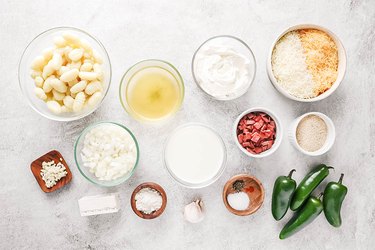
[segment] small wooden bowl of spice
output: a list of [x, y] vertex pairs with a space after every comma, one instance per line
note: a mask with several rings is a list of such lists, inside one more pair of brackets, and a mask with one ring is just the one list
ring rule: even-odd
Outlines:
[[167, 197], [165, 192], [163, 188], [159, 185], [155, 183], [151, 182], [147, 182], [141, 184], [136, 187], [132, 194], [131, 199], [131, 207], [135, 214], [141, 218], [146, 219], [153, 219], [159, 217], [164, 211], [167, 204]]
[[47, 193], [52, 192], [64, 186], [69, 183], [72, 179], [72, 174], [66, 162], [62, 156], [61, 153], [56, 150], [53, 150], [40, 157], [32, 162], [30, 166], [32, 172], [40, 187], [43, 191]]
[[253, 176], [246, 174], [241, 174], [234, 176], [229, 180], [228, 180], [223, 189], [223, 200], [226, 207], [230, 212], [236, 215], [241, 216], [246, 216], [254, 213], [260, 208], [263, 203], [264, 199], [264, 190], [263, 186], [259, 180]]

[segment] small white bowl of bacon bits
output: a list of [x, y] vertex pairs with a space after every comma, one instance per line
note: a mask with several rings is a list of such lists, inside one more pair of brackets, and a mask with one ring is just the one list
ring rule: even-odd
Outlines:
[[303, 24], [294, 26], [289, 28], [279, 35], [272, 45], [267, 61], [267, 71], [270, 81], [277, 90], [286, 97], [290, 99], [302, 102], [312, 102], [322, 100], [328, 97], [338, 88], [344, 77], [346, 69], [346, 52], [339, 38], [331, 31], [321, 26], [309, 24]]
[[238, 116], [234, 123], [233, 132], [236, 144], [242, 152], [251, 157], [260, 158], [268, 156], [275, 152], [280, 145], [283, 134], [283, 130], [279, 118], [271, 111], [265, 108], [259, 107], [255, 107], [247, 110]]

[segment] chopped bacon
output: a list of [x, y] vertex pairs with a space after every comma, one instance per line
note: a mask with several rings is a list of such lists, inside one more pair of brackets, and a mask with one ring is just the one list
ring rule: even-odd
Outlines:
[[242, 134], [238, 134], [238, 137], [237, 135], [239, 143], [242, 143], [244, 138], [244, 135]]
[[256, 122], [253, 120], [247, 120], [246, 123], [248, 125], [252, 125]]
[[252, 134], [251, 141], [252, 141], [256, 143], [260, 140], [258, 139], [261, 139], [261, 137], [258, 132], [256, 132]]
[[253, 154], [256, 154], [252, 149], [248, 148], [246, 148], [247, 151]]
[[253, 112], [244, 116], [240, 121], [237, 127], [237, 137], [240, 144], [249, 152], [253, 154], [259, 154], [271, 148], [274, 143], [276, 136], [276, 124], [272, 118], [268, 114], [261, 112]]

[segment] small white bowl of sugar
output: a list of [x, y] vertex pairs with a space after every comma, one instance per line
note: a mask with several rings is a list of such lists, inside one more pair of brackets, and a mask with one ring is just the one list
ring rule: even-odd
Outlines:
[[326, 153], [331, 148], [334, 143], [335, 139], [335, 129], [334, 125], [332, 121], [329, 117], [322, 113], [318, 112], [310, 112], [304, 114], [297, 118], [293, 121], [290, 127], [289, 134], [289, 138], [294, 147], [304, 154], [311, 156], [318, 156]]

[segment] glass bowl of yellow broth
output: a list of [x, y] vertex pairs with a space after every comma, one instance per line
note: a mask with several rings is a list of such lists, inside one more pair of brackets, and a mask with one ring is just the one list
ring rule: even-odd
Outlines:
[[182, 104], [184, 97], [184, 85], [182, 77], [176, 68], [171, 64], [165, 61], [153, 59], [141, 61], [132, 66], [124, 75], [121, 81], [120, 88], [120, 99], [123, 107], [132, 117], [140, 121], [157, 121], [166, 119], [176, 113]]

